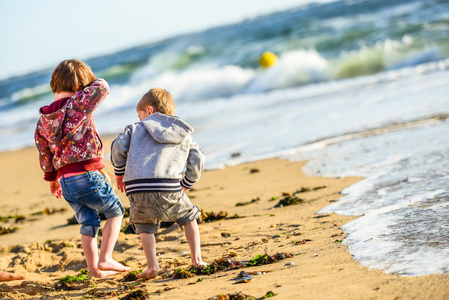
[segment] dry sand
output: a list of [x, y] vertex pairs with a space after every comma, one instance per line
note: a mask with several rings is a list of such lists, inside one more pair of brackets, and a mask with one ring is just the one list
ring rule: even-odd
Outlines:
[[[61, 277], [78, 274], [80, 270], [86, 267], [79, 239], [79, 225], [67, 225], [67, 219], [74, 215], [65, 200], [53, 198], [38, 166], [37, 151], [33, 148], [0, 154], [1, 174], [1, 217], [18, 216], [17, 221], [13, 218], [1, 221], [0, 226], [18, 227], [18, 231], [0, 236], [0, 270], [27, 276], [25, 280], [13, 281], [0, 284], [0, 299], [73, 299], [94, 298], [93, 293], [112, 292], [120, 295], [104, 297], [108, 299], [120, 299], [138, 288], [151, 292], [166, 290], [158, 296], [152, 294], [149, 298], [168, 299], [206, 299], [222, 294], [241, 292], [258, 298], [270, 291], [276, 294], [275, 299], [449, 299], [449, 276], [433, 275], [417, 277], [401, 277], [362, 267], [355, 261], [341, 242], [345, 238], [340, 226], [356, 218], [332, 214], [316, 215], [317, 211], [341, 197], [340, 191], [362, 178], [339, 178], [307, 177], [301, 170], [304, 163], [273, 159], [230, 167], [222, 170], [206, 171], [189, 195], [193, 203], [206, 212], [228, 212], [228, 217], [237, 214], [243, 218], [221, 220], [199, 225], [201, 235], [203, 259], [209, 263], [224, 256], [234, 254], [233, 260], [247, 261], [259, 254], [292, 253], [293, 257], [272, 264], [245, 268], [246, 272], [262, 272], [247, 283], [236, 284], [234, 279], [241, 270], [226, 271], [183, 279], [164, 279], [159, 276], [154, 280], [125, 282], [119, 282], [127, 274], [121, 274], [102, 280], [93, 279], [74, 284], [71, 291], [55, 290], [55, 285]], [[161, 265], [166, 271], [189, 267], [188, 245], [181, 228], [174, 226], [161, 229], [157, 236], [157, 248]], [[134, 270], [145, 268], [145, 258], [137, 235], [120, 233], [114, 254], [115, 259], [123, 261]], [[305, 201], [298, 205], [273, 208], [284, 192], [292, 193], [302, 188], [323, 187], [323, 188], [296, 194]], [[130, 205], [125, 195], [117, 192], [126, 208]], [[235, 206], [239, 202], [249, 202], [258, 198], [259, 200], [244, 206]], [[108, 173], [113, 173], [110, 163], [106, 160]], [[109, 150], [110, 139], [104, 143]]]

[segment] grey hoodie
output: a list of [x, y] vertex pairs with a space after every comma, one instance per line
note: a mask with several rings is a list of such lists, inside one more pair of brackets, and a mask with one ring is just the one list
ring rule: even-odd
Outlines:
[[[125, 130], [116, 138], [112, 144], [111, 159], [116, 175], [124, 175], [124, 181], [127, 195], [139, 192], [172, 192], [182, 190], [180, 186], [190, 189], [199, 178], [204, 166], [205, 157], [191, 137], [193, 129], [189, 124], [179, 118], [159, 113], [153, 113], [142, 121], [126, 126]], [[185, 178], [181, 177], [185, 169]]]

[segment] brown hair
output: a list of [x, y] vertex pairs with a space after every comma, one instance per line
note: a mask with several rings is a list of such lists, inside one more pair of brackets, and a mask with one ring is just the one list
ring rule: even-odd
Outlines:
[[145, 93], [137, 105], [137, 111], [145, 111], [148, 106], [152, 106], [156, 112], [173, 116], [175, 115], [175, 106], [174, 101], [170, 93], [164, 89], [158, 88], [154, 88]]
[[62, 61], [55, 69], [52, 74], [50, 85], [52, 89], [53, 93], [70, 92], [76, 92], [82, 90], [87, 86], [91, 84], [96, 78], [90, 67], [86, 64], [79, 60], [75, 59], [71, 59]]

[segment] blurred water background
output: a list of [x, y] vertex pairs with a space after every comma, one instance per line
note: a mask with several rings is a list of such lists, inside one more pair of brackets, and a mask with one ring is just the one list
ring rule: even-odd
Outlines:
[[[171, 92], [176, 102], [177, 114], [195, 127], [194, 137], [208, 157], [207, 168], [211, 169], [264, 158], [277, 157], [293, 160], [308, 160], [305, 170], [308, 174], [326, 176], [362, 176], [366, 179], [344, 190], [345, 197], [319, 212], [362, 216], [343, 227], [349, 235], [344, 242], [353, 256], [365, 266], [391, 273], [414, 276], [435, 273], [449, 274], [449, 138], [449, 0], [380, 0], [366, 1], [348, 0], [321, 4], [310, 4], [233, 24], [175, 37], [86, 60], [98, 77], [103, 77], [110, 83], [111, 93], [95, 113], [100, 134], [118, 134], [127, 124], [138, 121], [135, 105], [142, 95], [152, 87], [162, 87]], [[34, 145], [33, 136], [39, 108], [54, 100], [49, 85], [52, 68], [44, 70], [0, 81], [0, 151], [8, 151]], [[278, 55], [278, 64], [266, 69], [260, 67], [259, 58], [266, 50]]]

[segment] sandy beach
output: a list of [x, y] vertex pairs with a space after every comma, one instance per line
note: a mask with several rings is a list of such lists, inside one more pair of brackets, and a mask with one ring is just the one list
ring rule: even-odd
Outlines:
[[[330, 178], [306, 176], [301, 170], [305, 163], [271, 159], [204, 172], [201, 179], [189, 194], [191, 201], [205, 212], [228, 213], [226, 218], [210, 222], [203, 221], [200, 226], [203, 259], [210, 264], [223, 257], [246, 263], [258, 255], [284, 253], [287, 257], [270, 264], [220, 271], [210, 275], [197, 275], [182, 279], [172, 279], [173, 271], [179, 268], [188, 268], [190, 260], [183, 230], [176, 225], [161, 229], [157, 236], [157, 246], [162, 274], [155, 279], [146, 281], [136, 280], [124, 282], [124, 273], [105, 279], [91, 279], [68, 284], [64, 290], [58, 282], [63, 276], [79, 274], [86, 267], [79, 237], [79, 225], [67, 225], [67, 220], [75, 215], [63, 199], [53, 198], [39, 168], [36, 148], [28, 148], [0, 154], [0, 162], [4, 169], [1, 175], [1, 231], [15, 231], [0, 236], [0, 270], [27, 276], [25, 280], [0, 283], [0, 299], [89, 299], [97, 297], [108, 299], [132, 299], [127, 295], [138, 290], [148, 292], [149, 298], [168, 299], [207, 299], [224, 294], [242, 293], [259, 299], [269, 292], [276, 294], [274, 299], [449, 299], [449, 276], [433, 275], [417, 277], [403, 277], [361, 267], [342, 244], [345, 236], [340, 227], [356, 218], [331, 214], [316, 214], [320, 209], [342, 197], [341, 190], [364, 178]], [[136, 271], [146, 267], [144, 254], [137, 235], [121, 232], [113, 256]], [[242, 270], [253, 276], [249, 282], [237, 284], [235, 279]], [[279, 205], [280, 199], [301, 198], [296, 205]], [[117, 192], [125, 207], [129, 207], [129, 202], [124, 194]], [[109, 173], [113, 173], [107, 151], [105, 162]], [[111, 139], [105, 139], [105, 149], [109, 149]], [[126, 228], [126, 217], [123, 224]]]

